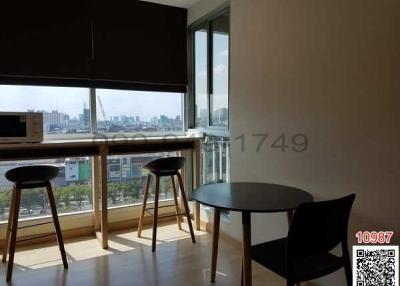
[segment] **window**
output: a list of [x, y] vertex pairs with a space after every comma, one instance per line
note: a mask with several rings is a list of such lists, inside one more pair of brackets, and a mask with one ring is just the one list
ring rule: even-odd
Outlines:
[[[169, 152], [167, 153], [139, 154], [135, 155], [111, 156], [108, 159], [108, 176], [109, 184], [108, 192], [109, 205], [110, 207], [117, 206], [141, 203], [143, 202], [143, 195], [148, 173], [143, 167], [144, 165], [153, 160], [164, 157], [179, 156], [179, 152]], [[172, 187], [170, 177], [161, 177], [160, 182], [160, 200], [172, 198]], [[154, 197], [155, 183], [154, 177], [151, 184], [150, 195], [148, 198], [148, 202], [153, 201]]]
[[29, 111], [36, 112], [42, 112], [43, 116], [44, 132], [46, 137], [63, 134], [66, 136], [76, 136], [79, 134], [87, 134], [91, 132], [90, 125], [90, 112], [89, 99], [90, 90], [86, 88], [54, 87], [36, 86], [0, 85], [0, 111], [21, 112], [25, 112]]
[[225, 14], [211, 22], [212, 38], [212, 89], [210, 106], [211, 120], [211, 125], [214, 126], [228, 127], [228, 100], [229, 78], [229, 16]]
[[[0, 85], [0, 111], [19, 112], [33, 111], [43, 113], [45, 139], [59, 139], [85, 137], [91, 137], [95, 133], [103, 133], [110, 136], [133, 133], [146, 135], [183, 132], [183, 107], [184, 97], [181, 93], [79, 88], [40, 86], [30, 86]], [[50, 164], [59, 167], [59, 174], [53, 183], [55, 197], [59, 213], [67, 213], [93, 210], [93, 197], [91, 183], [91, 157], [81, 157], [52, 160], [36, 160], [11, 162], [0, 161], [0, 220], [6, 220], [8, 216], [12, 185], [4, 176], [8, 169], [23, 165]], [[177, 152], [112, 156], [108, 157], [109, 207], [141, 203], [143, 198], [143, 192], [147, 174], [142, 167], [146, 163], [154, 159], [166, 156], [178, 156]], [[46, 193], [44, 189], [36, 189], [23, 192], [20, 217], [39, 217], [50, 214]], [[172, 190], [169, 178], [164, 178], [161, 184], [160, 199], [170, 199]], [[149, 201], [153, 199], [150, 195]]]
[[[21, 112], [31, 111], [43, 113], [45, 139], [74, 138], [95, 133], [160, 132], [183, 132], [183, 94], [179, 93], [134, 91], [102, 89], [93, 89], [94, 98], [90, 99], [90, 88], [51, 87], [45, 86], [32, 86], [0, 85], [0, 111]], [[96, 104], [95, 118], [91, 118], [92, 110], [91, 104]], [[97, 124], [93, 124], [94, 119]]]
[[160, 132], [183, 131], [183, 95], [179, 93], [153, 92], [135, 91], [100, 89], [96, 89], [97, 113], [97, 132], [101, 133], [130, 132]]
[[208, 80], [207, 76], [208, 57], [208, 33], [206, 29], [202, 29], [195, 31], [194, 35], [195, 49], [195, 64], [194, 62], [195, 70], [195, 98], [196, 126], [206, 128], [208, 125]]
[[215, 17], [191, 28], [193, 43], [193, 71], [194, 77], [193, 90], [195, 102], [195, 126], [199, 128], [217, 128], [228, 129], [229, 125], [228, 118], [229, 77], [229, 12], [224, 12]]
[[[93, 208], [92, 200], [91, 173], [91, 164], [88, 156], [81, 158], [52, 159], [46, 160], [6, 161], [0, 162], [0, 221], [7, 220], [8, 216], [12, 189], [13, 185], [5, 178], [4, 174], [10, 169], [21, 166], [26, 166], [36, 164], [49, 164], [58, 167], [59, 171], [58, 175], [52, 182], [58, 213], [67, 213], [92, 210]], [[46, 191], [43, 187], [22, 192], [20, 212], [20, 217], [24, 218], [39, 217], [52, 214], [48, 202]]]
[[189, 63], [191, 63], [192, 76], [189, 95], [194, 105], [194, 120], [191, 125], [202, 130], [206, 135], [201, 145], [201, 169], [200, 173], [202, 185], [214, 183], [221, 183], [230, 181], [230, 162], [229, 115], [229, 55], [230, 51], [229, 40], [229, 9], [225, 9], [209, 15], [206, 15], [203, 19], [189, 27], [189, 36], [191, 47], [192, 57]]

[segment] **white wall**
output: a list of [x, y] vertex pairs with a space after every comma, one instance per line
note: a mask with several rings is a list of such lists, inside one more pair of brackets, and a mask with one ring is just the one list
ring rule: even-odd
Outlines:
[[[302, 188], [312, 193], [317, 200], [335, 198], [351, 193], [357, 193], [350, 224], [350, 241], [354, 242], [355, 230], [392, 230], [396, 232], [395, 239], [399, 242], [398, 228], [400, 220], [400, 2], [395, 0], [231, 0], [231, 75], [230, 118], [232, 142], [231, 163], [232, 181], [253, 181], [281, 183]], [[253, 243], [285, 235], [288, 230], [284, 214], [253, 216]], [[307, 134], [310, 146], [305, 153], [285, 152], [269, 147], [273, 139], [285, 132], [287, 139], [299, 132]], [[228, 233], [237, 238], [241, 237], [240, 215], [233, 214], [231, 224], [222, 226]], [[344, 274], [340, 273], [321, 280], [323, 285], [345, 285]], [[259, 139], [251, 136], [255, 133], [269, 133], [269, 138], [260, 153], [255, 151]], [[241, 153], [239, 140], [233, 139], [242, 134], [246, 135], [245, 151]], [[195, 15], [195, 10], [188, 13]]]

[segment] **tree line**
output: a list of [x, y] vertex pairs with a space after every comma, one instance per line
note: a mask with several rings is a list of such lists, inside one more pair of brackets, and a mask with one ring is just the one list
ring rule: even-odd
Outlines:
[[[58, 211], [62, 213], [77, 211], [82, 211], [85, 204], [89, 204], [93, 207], [93, 198], [91, 185], [86, 183], [87, 184], [80, 184], [54, 187], [54, 194]], [[135, 178], [128, 182], [109, 182], [108, 189], [108, 197], [111, 205], [120, 205], [141, 202], [143, 196], [144, 182], [142, 178]], [[50, 212], [46, 190], [42, 188], [28, 190], [23, 192], [21, 198], [21, 208], [27, 209], [29, 217], [32, 215], [34, 210], [40, 209], [40, 214], [43, 215], [50, 214]], [[4, 220], [9, 208], [11, 197], [11, 189], [0, 190], [0, 216], [1, 220]], [[160, 192], [165, 194], [166, 198], [171, 195], [171, 188], [170, 181], [159, 184], [161, 188]], [[154, 192], [154, 185], [152, 183], [151, 194]]]

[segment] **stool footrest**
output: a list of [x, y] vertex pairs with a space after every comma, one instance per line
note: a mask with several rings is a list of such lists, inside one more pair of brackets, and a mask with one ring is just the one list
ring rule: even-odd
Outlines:
[[185, 213], [181, 213], [177, 214], [173, 214], [169, 215], [158, 216], [158, 218], [165, 218], [170, 217], [183, 216], [187, 214]]
[[[174, 217], [178, 216], [182, 216], [186, 215], [186, 212], [181, 213], [168, 215], [156, 216], [159, 218], [173, 217], [176, 216]], [[152, 216], [154, 216], [154, 213], [150, 212], [149, 210], [149, 209], [153, 209], [155, 208], [150, 208], [148, 209], [145, 210], [145, 211]]]
[[38, 226], [40, 225], [51, 224], [54, 222], [43, 222], [45, 223], [40, 223], [26, 226], [18, 227], [18, 229], [22, 229], [32, 227]]
[[[174, 205], [164, 205], [162, 206], [158, 206], [158, 208], [174, 207], [176, 206]], [[147, 210], [145, 211], [149, 210], [154, 209], [154, 207], [150, 207], [145, 209]]]
[[24, 239], [17, 240], [17, 242], [27, 241], [41, 238], [55, 235], [57, 233], [47, 233], [49, 234], [38, 235]]

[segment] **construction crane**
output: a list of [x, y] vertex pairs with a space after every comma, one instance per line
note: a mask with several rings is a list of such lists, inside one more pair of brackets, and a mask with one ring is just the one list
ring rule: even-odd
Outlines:
[[111, 124], [110, 123], [107, 119], [106, 115], [101, 99], [99, 95], [97, 95], [98, 102], [100, 107], [103, 119], [106, 124], [106, 126], [110, 127]]

